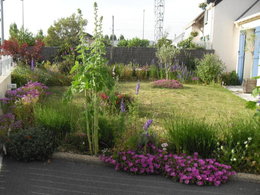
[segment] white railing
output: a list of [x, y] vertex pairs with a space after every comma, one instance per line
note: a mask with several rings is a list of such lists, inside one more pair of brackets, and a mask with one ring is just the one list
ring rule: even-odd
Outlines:
[[13, 60], [11, 56], [0, 56], [0, 76], [4, 76], [8, 75], [11, 71], [11, 69], [13, 65]]

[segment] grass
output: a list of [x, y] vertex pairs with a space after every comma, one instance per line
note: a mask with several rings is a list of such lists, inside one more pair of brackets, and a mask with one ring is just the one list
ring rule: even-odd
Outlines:
[[[250, 118], [254, 115], [254, 111], [245, 108], [246, 101], [236, 96], [226, 89], [219, 86], [209, 86], [185, 84], [183, 89], [171, 89], [153, 88], [150, 82], [141, 82], [141, 86], [138, 97], [135, 93], [136, 82], [121, 82], [118, 86], [118, 90], [123, 93], [129, 94], [133, 96], [139, 104], [140, 118], [140, 125], [146, 121], [146, 119], [153, 119], [154, 121], [153, 126], [159, 130], [163, 130], [164, 123], [165, 119], [170, 118], [173, 113], [177, 115], [189, 118], [191, 117], [195, 119], [201, 119], [210, 124], [216, 124], [220, 123], [224, 125], [229, 123], [232, 118], [237, 120]], [[50, 90], [53, 93], [52, 98], [60, 98], [66, 90], [66, 87], [51, 87]], [[78, 94], [73, 101], [77, 104], [82, 104], [84, 99], [80, 96]]]
[[[206, 122], [212, 123], [216, 123], [224, 121], [228, 119], [235, 118], [242, 118], [253, 117], [254, 111], [245, 108], [246, 101], [236, 96], [226, 89], [219, 86], [186, 85], [185, 84], [183, 89], [163, 89], [153, 88], [149, 82], [142, 82], [141, 85], [140, 91], [138, 96], [138, 100], [141, 105], [140, 110], [143, 117], [153, 118], [159, 121], [163, 120], [167, 117], [170, 117], [173, 112], [178, 115], [181, 115], [185, 117], [191, 117], [199, 119], [205, 119]], [[123, 83], [120, 83], [119, 88], [121, 92], [130, 94], [134, 96], [135, 92], [135, 82], [127, 82]]]

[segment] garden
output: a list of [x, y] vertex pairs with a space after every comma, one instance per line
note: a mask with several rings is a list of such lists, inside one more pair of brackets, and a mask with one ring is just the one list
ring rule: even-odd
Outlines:
[[[40, 38], [35, 37], [31, 45], [19, 42], [19, 30], [13, 26], [13, 38], [5, 42], [2, 48], [8, 55], [12, 55], [18, 64], [12, 74], [12, 83], [16, 83], [19, 88], [7, 91], [6, 97], [1, 99], [1, 106], [4, 114], [0, 116], [0, 141], [5, 155], [9, 158], [23, 161], [48, 160], [55, 151], [60, 151], [99, 156], [101, 160], [118, 170], [132, 174], [149, 175], [154, 174], [163, 175], [170, 179], [184, 184], [211, 185], [218, 186], [227, 182], [230, 177], [238, 172], [242, 172], [260, 174], [260, 119], [258, 115], [259, 111], [246, 108], [246, 102], [222, 87], [222, 83], [234, 85], [239, 82], [237, 76], [234, 72], [226, 73], [222, 62], [215, 54], [207, 54], [201, 59], [197, 59], [190, 64], [179, 64], [175, 61], [181, 50], [165, 40], [157, 48], [158, 63], [142, 66], [133, 63], [129, 64], [115, 64], [109, 65], [104, 57], [107, 43], [102, 34], [102, 17], [98, 17], [98, 9], [95, 3], [95, 22], [94, 41], [88, 42], [84, 29], [86, 22], [83, 18], [80, 10], [72, 16], [79, 24], [78, 39], [61, 46], [61, 51], [53, 62], [43, 61], [40, 57], [41, 42], [50, 43], [50, 37]], [[20, 32], [31, 34], [24, 30]]]

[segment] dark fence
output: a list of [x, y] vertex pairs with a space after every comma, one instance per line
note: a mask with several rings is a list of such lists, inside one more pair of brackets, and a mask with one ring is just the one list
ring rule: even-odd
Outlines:
[[[109, 60], [109, 64], [113, 64], [118, 63], [127, 64], [132, 63], [142, 65], [158, 64], [158, 60], [156, 56], [156, 48], [138, 48], [112, 47], [114, 48], [111, 47], [107, 48], [106, 58]], [[206, 54], [214, 53], [214, 50], [196, 49], [189, 49], [185, 50], [182, 50], [177, 58], [178, 63], [181, 64], [185, 64], [189, 63], [190, 60], [199, 59], [200, 59]], [[44, 60], [48, 60], [52, 61], [54, 58], [58, 53], [58, 47], [45, 47], [42, 49], [42, 53], [41, 55]]]

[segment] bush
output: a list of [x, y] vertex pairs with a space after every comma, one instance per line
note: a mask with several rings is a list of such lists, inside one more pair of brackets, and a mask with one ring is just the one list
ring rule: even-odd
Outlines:
[[142, 66], [144, 67], [136, 68], [135, 69], [135, 74], [138, 80], [147, 80], [149, 77], [149, 73], [148, 75], [149, 71], [148, 73], [149, 67], [147, 66]]
[[38, 81], [48, 86], [65, 86], [70, 85], [70, 79], [64, 75], [61, 74], [57, 72], [54, 72], [39, 68], [35, 68], [33, 72], [29, 67], [23, 66], [20, 65], [19, 67], [18, 65], [12, 73], [12, 82], [17, 84], [18, 87], [25, 85], [27, 82], [32, 81]]
[[158, 80], [153, 82], [153, 87], [164, 88], [170, 88], [174, 89], [183, 88], [183, 86], [179, 81], [175, 80], [168, 80], [162, 79], [164, 80]]
[[230, 72], [227, 72], [222, 74], [221, 77], [222, 83], [223, 81], [225, 85], [240, 85], [240, 83], [237, 73], [234, 71]]
[[0, 99], [0, 103], [4, 104], [3, 108], [3, 112], [11, 112], [13, 113], [15, 117], [15, 121], [19, 120], [20, 121], [21, 121], [22, 126], [25, 127], [31, 126], [34, 122], [34, 105], [38, 102], [39, 102], [47, 95], [46, 91], [47, 87], [41, 83], [37, 82], [28, 82], [25, 86], [18, 88], [15, 90], [8, 90], [6, 93], [6, 98]]
[[183, 153], [192, 154], [197, 151], [202, 157], [208, 158], [213, 155], [213, 151], [217, 148], [217, 138], [216, 133], [213, 126], [207, 124], [203, 121], [193, 119], [178, 117], [176, 116], [169, 121], [167, 121], [165, 127], [167, 131], [167, 138], [169, 143], [169, 147], [174, 151], [178, 153]]
[[124, 116], [120, 115], [116, 115], [112, 116], [106, 114], [99, 117], [99, 129], [100, 143], [100, 147], [103, 148], [113, 148], [115, 145], [116, 139], [121, 136], [121, 135], [125, 130], [126, 126], [125, 125], [125, 120]]
[[212, 82], [219, 82], [222, 74], [224, 70], [224, 65], [222, 61], [216, 55], [212, 54], [206, 54], [203, 59], [199, 61], [199, 65], [197, 67], [197, 74], [200, 79], [206, 84], [210, 84]]
[[51, 156], [53, 152], [55, 147], [54, 142], [54, 137], [52, 133], [44, 128], [34, 127], [35, 128], [26, 129], [22, 129], [18, 131], [14, 132], [11, 132], [6, 142], [7, 154], [12, 158], [23, 161], [30, 161], [39, 160], [41, 161], [46, 160]]

